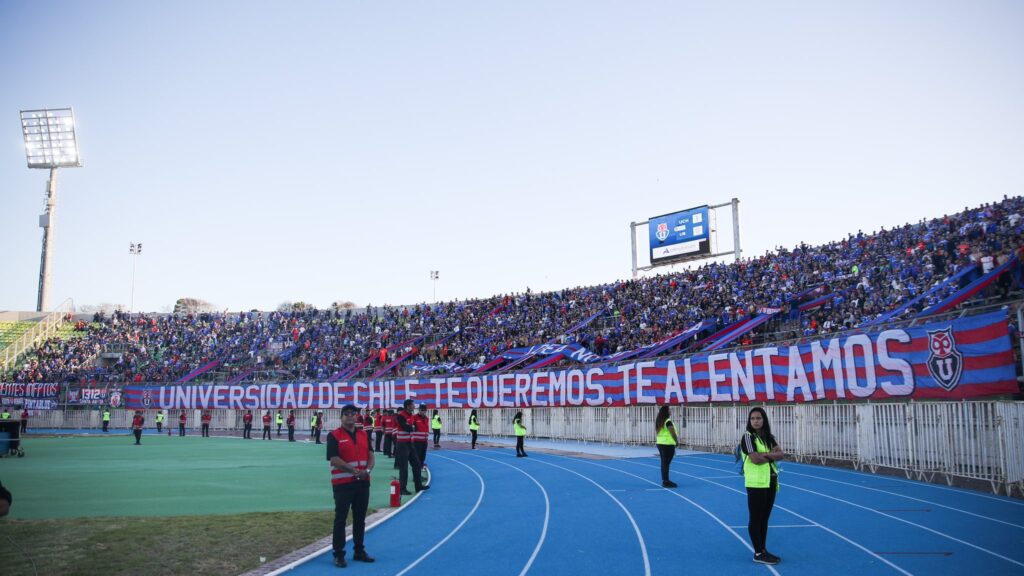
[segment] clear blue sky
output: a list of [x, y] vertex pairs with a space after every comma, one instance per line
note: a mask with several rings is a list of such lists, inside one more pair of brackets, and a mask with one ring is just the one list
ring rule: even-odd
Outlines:
[[[274, 309], [283, 301], [401, 304], [432, 300], [431, 269], [442, 272], [436, 295], [442, 300], [604, 283], [630, 276], [629, 223], [676, 210], [740, 197], [742, 245], [749, 257], [773, 248], [840, 239], [848, 232], [931, 217], [1024, 192], [1024, 1], [979, 1], [483, 2], [0, 1], [0, 244], [0, 311], [35, 308], [46, 171], [26, 168], [18, 110], [74, 106], [85, 167], [60, 171], [51, 304], [73, 297], [77, 305], [130, 302], [132, 267], [128, 243], [143, 242], [136, 278], [135, 310], [163, 311], [183, 296], [203, 298], [221, 309]], [[731, 229], [723, 223], [719, 249], [731, 249]]]

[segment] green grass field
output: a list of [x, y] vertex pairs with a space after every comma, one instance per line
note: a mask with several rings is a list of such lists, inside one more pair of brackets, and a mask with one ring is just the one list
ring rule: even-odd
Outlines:
[[[144, 573], [237, 574], [258, 566], [260, 556], [272, 559], [331, 534], [333, 505], [324, 445], [218, 437], [145, 436], [138, 447], [131, 436], [120, 434], [100, 437], [27, 438], [23, 444], [27, 457], [0, 459], [0, 481], [13, 493], [14, 501], [10, 515], [0, 520], [0, 565], [5, 575], [33, 574], [33, 560], [39, 574], [135, 574]], [[371, 495], [370, 509], [387, 507], [391, 459], [378, 459]]]

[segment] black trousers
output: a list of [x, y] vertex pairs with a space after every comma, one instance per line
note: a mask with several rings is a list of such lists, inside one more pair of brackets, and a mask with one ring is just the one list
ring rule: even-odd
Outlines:
[[295, 441], [294, 435], [295, 431], [295, 427], [293, 426], [288, 426], [288, 441], [293, 442]]
[[393, 434], [385, 434], [383, 451], [385, 456], [389, 457], [393, 457], [395, 453], [394, 448]]
[[271, 440], [271, 427], [268, 425], [263, 427], [262, 439]]
[[414, 444], [420, 463], [421, 467], [425, 465], [426, 454], [428, 450], [426, 441], [415, 441]]
[[158, 422], [157, 421], [156, 426], [158, 433], [162, 433], [162, 426], [163, 426], [162, 422]]
[[408, 474], [410, 466], [412, 470], [415, 490], [420, 490], [422, 486], [421, 470], [422, 466], [417, 453], [412, 443], [406, 442], [396, 442], [396, 461], [399, 471], [399, 483], [403, 492], [407, 492]]
[[209, 430], [210, 424], [208, 423], [202, 423], [201, 428], [201, 435], [204, 437], [209, 437]]
[[183, 436], [182, 437], [186, 436], [185, 428], [185, 424], [179, 424], [179, 436]]
[[335, 557], [345, 557], [345, 550], [346, 532], [345, 527], [350, 508], [352, 510], [353, 522], [352, 528], [354, 552], [364, 552], [365, 517], [367, 512], [370, 492], [369, 482], [361, 481], [343, 485], [333, 485], [333, 493], [335, 504], [335, 513], [333, 529], [333, 549]]
[[669, 472], [671, 461], [673, 460], [675, 453], [675, 445], [658, 444], [657, 447], [659, 452], [661, 465], [661, 478], [663, 483], [669, 481]]
[[524, 436], [517, 436], [516, 447], [516, 452], [517, 456], [521, 455], [525, 456], [526, 455], [524, 447]]
[[[314, 436], [316, 445], [317, 444], [322, 444], [321, 439], [321, 429], [316, 427]], [[269, 430], [268, 433], [269, 435]]]
[[22, 420], [20, 424], [20, 432], [24, 434], [27, 430], [27, 420]]
[[109, 425], [109, 421], [103, 421], [102, 426], [102, 431], [107, 433]]
[[281, 423], [277, 424], [277, 434], [278, 438], [281, 434], [282, 426], [282, 424], [279, 424]]
[[142, 432], [141, 428], [136, 430], [132, 430], [135, 437], [135, 444], [140, 444], [141, 440]]
[[246, 439], [251, 439], [251, 431], [252, 427], [251, 423], [245, 423], [243, 429], [243, 438]]
[[371, 428], [365, 428], [367, 436], [367, 442], [370, 452], [374, 451], [373, 445], [374, 447], [373, 438], [374, 430]]
[[777, 490], [777, 477], [772, 476], [770, 488], [746, 488], [747, 494], [749, 516], [748, 531], [755, 553], [765, 552], [766, 548], [766, 540], [770, 515], [773, 508]]
[[433, 432], [433, 443], [435, 447], [439, 447], [440, 443], [440, 439], [441, 431], [440, 429], [434, 429]]
[[376, 434], [375, 443], [375, 452], [381, 452], [382, 447], [382, 443], [384, 435], [382, 430], [375, 430]]
[[478, 430], [472, 430], [470, 431], [471, 435], [471, 448], [475, 449], [477, 441], [478, 434]]

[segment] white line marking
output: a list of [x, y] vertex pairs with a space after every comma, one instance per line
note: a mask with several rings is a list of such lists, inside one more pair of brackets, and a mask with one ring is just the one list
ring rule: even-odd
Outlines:
[[641, 549], [644, 567], [644, 572], [645, 576], [651, 576], [650, 564], [645, 542], [638, 525], [626, 506], [606, 489], [591, 479], [575, 471], [541, 459], [531, 458], [531, 461], [564, 470], [578, 476], [591, 483], [613, 500], [624, 512], [632, 525], [638, 539]]
[[435, 454], [433, 457], [444, 459], [455, 462], [468, 469], [476, 475], [480, 483], [480, 491], [476, 502], [472, 509], [458, 525], [447, 535], [430, 549], [396, 575], [401, 576], [407, 573], [444, 544], [458, 532], [475, 513], [479, 507], [485, 492], [485, 483], [483, 479], [472, 467], [451, 458]]
[[[888, 565], [899, 572], [908, 576], [912, 576], [910, 573], [893, 563], [873, 552], [862, 545], [846, 537], [840, 533], [824, 525], [783, 506], [777, 505], [775, 507], [787, 512], [832, 534], [837, 537], [858, 548], [880, 561]], [[711, 481], [699, 476], [678, 472], [675, 473], [707, 482], [734, 492], [745, 495], [745, 492], [718, 482]], [[660, 467], [628, 460], [624, 460], [635, 465], [653, 468], [658, 468]], [[687, 465], [705, 468], [710, 468], [702, 466], [691, 464]]]
[[[699, 504], [687, 497], [675, 491], [658, 488], [659, 489], [684, 500], [705, 513], [734, 536], [748, 551], [753, 552], [752, 546], [742, 537], [717, 516]], [[563, 457], [563, 458], [604, 468], [629, 476], [639, 479], [650, 484], [658, 485], [658, 483], [651, 480], [614, 467], [607, 466], [586, 460]], [[773, 566], [769, 565], [763, 565], [776, 576], [780, 576]]]
[[520, 576], [525, 576], [531, 567], [537, 556], [546, 538], [549, 523], [550, 513], [550, 503], [548, 495], [542, 484], [534, 477], [525, 471], [515, 466], [497, 459], [487, 457], [477, 454], [466, 454], [470, 456], [483, 459], [493, 461], [513, 469], [525, 475], [539, 487], [543, 495], [545, 503], [545, 514], [544, 521], [540, 537], [529, 560], [520, 573]]
[[785, 474], [788, 476], [802, 476], [853, 487], [882, 493], [920, 502], [958, 512], [979, 518], [999, 523], [1018, 528], [1024, 529], [1024, 526], [1005, 521], [954, 507], [945, 505], [939, 503], [881, 489], [835, 480], [813, 475], [796, 472], [790, 470]]
[[[298, 566], [328, 552], [333, 552], [333, 545], [329, 545], [304, 557], [294, 561], [265, 575], [266, 576], [278, 576], [293, 569]], [[365, 533], [407, 509], [411, 503], [420, 497], [421, 492], [418, 493], [404, 505], [369, 525], [365, 527]], [[350, 530], [346, 538], [346, 543], [352, 539], [352, 536]]]
[[[820, 528], [820, 525], [808, 524], [803, 525], [769, 525], [769, 528]], [[730, 528], [743, 529], [749, 528], [745, 525], [740, 526], [730, 526]]]
[[[806, 492], [844, 503], [914, 526], [935, 534], [957, 542], [1005, 560], [1014, 564], [1024, 567], [1024, 563], [1022, 563], [990, 550], [920, 524], [895, 516], [846, 500], [797, 486], [791, 483], [787, 483], [788, 486], [794, 489]], [[711, 469], [716, 469], [709, 467], [696, 464], [684, 463], [686, 465], [696, 467]]]
[[[793, 466], [805, 467], [818, 470], [824, 468], [830, 471], [854, 475], [861, 477], [868, 476], [909, 484], [915, 486], [940, 490], [951, 491], [959, 494], [992, 500], [1005, 504], [1012, 504], [1018, 506], [1024, 506], [1024, 503], [1014, 498], [995, 496], [958, 488], [953, 488], [927, 482], [909, 480], [902, 478], [887, 475], [877, 476], [864, 472], [853, 470], [848, 470], [843, 468], [820, 466], [796, 462], [789, 462], [786, 467]], [[690, 458], [707, 460], [724, 463], [721, 459], [697, 456], [687, 456]]]

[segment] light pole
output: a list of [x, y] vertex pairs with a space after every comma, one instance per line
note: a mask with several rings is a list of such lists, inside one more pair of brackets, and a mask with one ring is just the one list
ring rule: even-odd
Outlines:
[[430, 277], [433, 282], [433, 302], [436, 303], [436, 283], [439, 278], [439, 271], [430, 271]]
[[137, 258], [142, 252], [142, 243], [130, 243], [130, 253], [133, 257], [132, 259], [133, 263], [132, 278], [131, 301], [129, 314], [133, 313], [134, 305], [135, 277]]
[[55, 231], [56, 183], [57, 168], [62, 167], [78, 167], [82, 165], [79, 153], [75, 131], [74, 117], [72, 108], [29, 110], [20, 112], [26, 152], [27, 164], [29, 168], [48, 168], [50, 172], [47, 187], [45, 211], [39, 218], [39, 226], [44, 229], [42, 245], [37, 305], [37, 311], [45, 311], [48, 306], [48, 298], [51, 257], [53, 250], [53, 238]]

